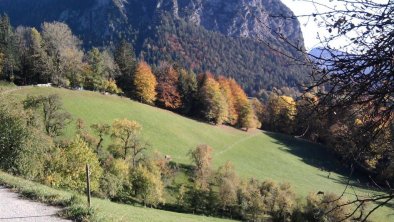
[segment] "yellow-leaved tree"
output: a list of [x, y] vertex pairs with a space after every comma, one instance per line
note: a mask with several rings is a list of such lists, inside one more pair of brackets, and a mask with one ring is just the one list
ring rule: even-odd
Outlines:
[[289, 134], [293, 132], [294, 124], [297, 111], [296, 103], [292, 97], [287, 96], [283, 96], [271, 95], [269, 99], [267, 110], [268, 112], [269, 122], [268, 120], [269, 128], [272, 130], [278, 131]]
[[205, 118], [209, 121], [214, 123], [218, 125], [222, 124], [227, 118], [228, 112], [227, 104], [225, 99], [221, 92], [219, 83], [216, 81], [211, 73], [205, 73], [201, 78], [201, 86], [199, 90], [199, 98], [201, 103], [203, 107], [203, 111], [202, 112]]
[[232, 92], [230, 84], [230, 80], [226, 78], [223, 76], [219, 76], [217, 80], [218, 84], [219, 83], [222, 94], [224, 97], [227, 103], [228, 113], [227, 120], [226, 118], [225, 123], [232, 125], [236, 125], [238, 118], [238, 114], [235, 106], [236, 104], [235, 98]]
[[83, 139], [78, 136], [65, 148], [58, 148], [54, 154], [52, 159], [47, 169], [45, 181], [48, 184], [57, 187], [69, 188], [80, 192], [84, 192], [86, 187], [86, 164], [90, 164], [90, 172], [91, 190], [95, 192], [99, 190], [99, 182], [103, 172], [98, 159], [96, 155]]
[[146, 62], [142, 61], [138, 63], [136, 71], [134, 77], [133, 81], [135, 89], [134, 90], [134, 95], [135, 99], [141, 102], [148, 104], [152, 104], [156, 101], [156, 97], [157, 93], [156, 91], [157, 81], [155, 76], [152, 72], [151, 68], [150, 67]]
[[135, 196], [140, 197], [144, 205], [154, 206], [155, 208], [159, 204], [165, 202], [164, 195], [164, 185], [161, 179], [161, 174], [159, 169], [153, 164], [149, 164], [149, 166], [140, 165], [132, 172], [131, 177], [131, 181]]

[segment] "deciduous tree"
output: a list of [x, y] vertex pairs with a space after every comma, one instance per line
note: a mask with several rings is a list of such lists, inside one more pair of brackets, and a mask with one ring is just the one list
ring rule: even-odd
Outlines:
[[181, 107], [182, 103], [180, 94], [178, 90], [178, 86], [179, 76], [177, 70], [170, 64], [166, 63], [162, 63], [157, 69], [156, 74], [158, 82], [157, 89], [158, 94], [157, 95], [158, 104], [165, 108], [175, 110]]
[[156, 91], [157, 81], [150, 67], [146, 62], [142, 61], [138, 63], [136, 71], [134, 77], [133, 81], [135, 88], [135, 93], [134, 98], [139, 101], [148, 104], [153, 104], [156, 100], [156, 95], [157, 95]]
[[35, 115], [31, 112], [23, 110], [20, 103], [10, 99], [5, 102], [0, 100], [0, 168], [5, 171], [20, 175], [31, 180], [41, 180], [45, 175], [46, 162], [49, 160], [48, 156], [51, 152], [53, 147], [53, 140], [43, 132], [38, 121], [35, 121]]
[[95, 133], [99, 138], [98, 142], [96, 146], [96, 153], [98, 154], [102, 146], [104, 139], [105, 136], [110, 134], [111, 126], [107, 124], [92, 124], [91, 127]]
[[248, 220], [257, 221], [262, 219], [266, 210], [266, 207], [264, 203], [264, 200], [261, 194], [259, 184], [260, 186], [259, 181], [258, 181], [254, 179], [250, 179], [249, 181], [242, 181], [239, 187], [238, 192], [238, 202], [240, 203], [241, 213], [243, 215], [244, 219]]
[[294, 122], [296, 115], [296, 104], [293, 98], [286, 96], [279, 96], [272, 94], [269, 99], [267, 110], [269, 120], [268, 121], [268, 127], [272, 130], [287, 133], [289, 134], [293, 132]]
[[259, 99], [255, 98], [253, 98], [250, 102], [252, 106], [256, 119], [257, 118], [256, 122], [257, 120], [260, 124], [260, 128], [261, 126], [261, 125], [265, 120], [267, 114], [266, 112], [266, 108]]
[[23, 119], [23, 115], [18, 115], [18, 113], [14, 113], [11, 108], [0, 103], [0, 168], [4, 170], [9, 170], [11, 171], [17, 169], [16, 165], [18, 158], [27, 142], [29, 133], [28, 129], [25, 124]]
[[237, 115], [239, 114], [236, 109], [236, 98], [235, 98], [230, 85], [230, 80], [222, 76], [219, 76], [217, 82], [218, 80], [222, 94], [224, 97], [226, 101], [228, 109], [228, 115], [226, 120], [224, 121], [227, 123], [231, 125], [236, 125], [239, 116]]
[[83, 60], [84, 54], [80, 47], [81, 41], [74, 35], [68, 25], [64, 23], [56, 22], [49, 23], [45, 22], [42, 26], [42, 35], [45, 43], [46, 49], [54, 64], [54, 69], [50, 71], [52, 72], [52, 82], [57, 85], [62, 86], [69, 86], [70, 83], [73, 87], [82, 85], [82, 77], [81, 75], [83, 67]]
[[28, 96], [24, 102], [25, 109], [40, 109], [46, 133], [52, 137], [60, 136], [63, 132], [62, 131], [70, 122], [72, 118], [71, 115], [63, 110], [61, 99], [58, 95], [54, 94], [46, 97], [44, 96]]
[[155, 167], [153, 165], [148, 168], [147, 166], [139, 165], [133, 172], [131, 176], [131, 180], [133, 185], [133, 189], [136, 195], [142, 198], [143, 204], [146, 205], [156, 206], [160, 203], [164, 203], [163, 193], [164, 195], [164, 187], [163, 183], [161, 179], [160, 171]]
[[310, 193], [307, 198], [307, 204], [305, 208], [305, 212], [308, 220], [315, 221], [342, 221], [347, 222], [351, 219], [347, 217], [351, 214], [351, 208], [346, 204], [347, 200], [340, 198], [336, 195], [332, 193], [324, 194], [326, 195], [319, 196], [313, 193]]
[[103, 173], [103, 171], [100, 166], [98, 158], [84, 141], [78, 136], [69, 145], [63, 148], [59, 148], [53, 155], [53, 157], [49, 163], [49, 167], [47, 169], [46, 183], [56, 187], [70, 188], [79, 192], [84, 192], [86, 187], [86, 164], [89, 164], [91, 172], [90, 178], [91, 190], [95, 192], [99, 190], [99, 181]]
[[115, 94], [119, 94], [123, 92], [120, 88], [118, 88], [116, 81], [113, 79], [109, 79], [107, 80], [103, 80], [100, 87], [102, 91], [106, 92], [107, 93]]
[[[112, 125], [112, 132], [111, 136], [120, 147], [123, 152], [122, 156], [125, 161], [129, 154], [131, 156], [132, 166], [134, 170], [138, 163], [142, 158], [143, 151], [147, 149], [147, 145], [142, 142], [140, 138], [140, 132], [142, 128], [140, 124], [135, 121], [133, 121], [126, 119], [119, 120], [115, 120]], [[131, 151], [130, 154], [127, 152]]]
[[202, 113], [205, 119], [216, 124], [221, 124], [227, 119], [228, 111], [227, 104], [224, 97], [221, 92], [219, 83], [213, 78], [212, 74], [206, 73], [201, 76], [199, 92], [199, 98], [201, 103], [203, 107], [202, 109]]
[[95, 90], [117, 92], [121, 92], [117, 88], [115, 79], [118, 75], [118, 67], [113, 58], [111, 54], [108, 50], [101, 51], [97, 48], [92, 48], [86, 56], [86, 61], [90, 67], [89, 66], [90, 71], [85, 73], [89, 74], [87, 76], [86, 74], [84, 86], [88, 89]]
[[232, 78], [229, 82], [230, 87], [234, 98], [235, 98], [235, 107], [238, 115], [237, 122], [236, 122], [238, 127], [240, 128], [244, 128], [247, 130], [250, 128], [256, 128], [259, 124], [256, 122], [257, 118], [256, 118], [250, 102], [246, 94], [239, 84], [234, 80]]
[[222, 209], [224, 211], [230, 210], [229, 211], [231, 216], [231, 210], [237, 203], [237, 191], [238, 187], [239, 179], [235, 171], [233, 164], [230, 162], [226, 162], [225, 165], [221, 166], [218, 170], [216, 178], [217, 178], [218, 185], [219, 189], [218, 195], [219, 205]]
[[195, 182], [197, 185], [199, 189], [203, 189], [204, 190], [208, 189], [209, 185], [209, 182], [211, 174], [212, 154], [213, 149], [210, 146], [206, 145], [200, 145], [196, 147], [196, 149], [190, 152], [190, 156], [192, 161], [195, 165]]

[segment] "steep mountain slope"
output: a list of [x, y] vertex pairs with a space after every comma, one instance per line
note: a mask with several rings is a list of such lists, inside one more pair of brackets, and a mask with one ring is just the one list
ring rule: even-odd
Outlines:
[[285, 57], [269, 48], [274, 48], [297, 57], [297, 52], [277, 38], [277, 32], [283, 33], [288, 40], [294, 43], [303, 45], [303, 40], [298, 20], [284, 20], [272, 15], [292, 15], [291, 11], [279, 0], [125, 0], [34, 0], [0, 0], [0, 12], [5, 12], [10, 16], [13, 25], [33, 26], [38, 27], [45, 21], [65, 21], [83, 41], [86, 47], [115, 44], [122, 38], [127, 39], [134, 44], [136, 50], [139, 55], [152, 63], [157, 63], [161, 60], [172, 60], [199, 72], [208, 70], [218, 74], [232, 76], [242, 83], [250, 94], [258, 93], [262, 89], [268, 89], [285, 86], [296, 87], [306, 79], [305, 71], [299, 66], [290, 66]]

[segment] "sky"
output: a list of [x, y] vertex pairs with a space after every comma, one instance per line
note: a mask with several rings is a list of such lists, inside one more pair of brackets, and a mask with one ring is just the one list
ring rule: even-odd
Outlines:
[[[319, 28], [313, 19], [309, 19], [305, 17], [298, 18], [299, 19], [304, 38], [306, 48], [309, 50], [313, 48], [318, 47], [320, 42], [318, 38], [318, 32], [320, 36], [328, 35], [328, 33], [325, 29]], [[310, 0], [280, 0], [293, 11], [296, 16], [303, 15], [308, 15], [314, 13], [317, 9], [320, 13], [325, 10], [324, 8], [306, 1], [312, 1]], [[315, 2], [319, 2], [331, 6], [341, 4], [336, 0], [314, 0]], [[342, 38], [344, 39], [339, 39], [334, 43], [341, 49], [341, 45], [345, 45], [348, 39]], [[382, 3], [386, 3], [390, 0], [374, 0], [372, 1]]]
[[[308, 19], [306, 18], [299, 18], [300, 23], [304, 38], [306, 48], [309, 50], [319, 45], [319, 41], [317, 38], [317, 33], [320, 32], [324, 32], [312, 21], [308, 21]], [[285, 4], [293, 11], [296, 16], [300, 15], [311, 14], [316, 11], [315, 7], [311, 4], [309, 3], [296, 0], [280, 0]]]

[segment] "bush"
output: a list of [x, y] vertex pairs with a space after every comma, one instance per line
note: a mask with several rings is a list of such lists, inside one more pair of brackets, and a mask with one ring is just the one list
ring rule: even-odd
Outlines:
[[99, 182], [103, 172], [102, 168], [101, 168], [97, 157], [94, 153], [82, 139], [78, 135], [71, 143], [71, 144], [64, 148], [58, 148], [53, 157], [53, 161], [49, 163], [48, 174], [46, 178], [46, 182], [53, 186], [58, 187], [62, 187], [69, 188], [75, 190], [79, 192], [84, 192], [86, 187], [86, 164], [89, 164], [91, 173], [90, 177], [91, 183], [91, 190], [94, 192], [99, 191]]
[[131, 190], [131, 185], [129, 181], [130, 169], [130, 165], [127, 160], [119, 159], [114, 159], [113, 157], [109, 157], [104, 163], [105, 172], [103, 176], [100, 181], [100, 185], [101, 191], [104, 196], [112, 198], [119, 197], [120, 193], [121, 193], [125, 190]]
[[29, 179], [40, 179], [43, 177], [45, 170], [45, 163], [48, 157], [48, 154], [53, 146], [53, 142], [51, 138], [41, 131], [40, 125], [35, 125], [34, 116], [33, 114], [25, 111], [18, 105], [0, 105], [0, 168], [13, 173], [21, 175]]
[[273, 216], [273, 221], [281, 222], [282, 221], [290, 221], [295, 207], [295, 194], [291, 187], [289, 183], [283, 183], [278, 186], [277, 191], [277, 196], [275, 202], [274, 204], [273, 202], [273, 210], [269, 213]]
[[50, 153], [52, 152], [54, 145], [52, 139], [39, 129], [29, 129], [29, 136], [19, 156], [17, 161], [17, 165], [18, 173], [22, 175], [26, 178], [32, 180], [37, 180], [41, 181], [45, 178], [45, 174], [47, 162], [50, 160]]
[[135, 192], [135, 195], [141, 198], [144, 205], [156, 206], [160, 203], [164, 202], [163, 194], [164, 192], [164, 188], [163, 183], [161, 179], [160, 171], [154, 166], [150, 166], [150, 169], [145, 166], [140, 165], [135, 169], [133, 171], [131, 178], [132, 185]]
[[329, 221], [350, 221], [350, 218], [346, 219], [347, 215], [349, 215], [351, 211], [350, 206], [346, 205], [347, 201], [344, 197], [340, 198], [336, 195], [331, 193], [325, 195], [319, 196], [313, 193], [310, 193], [307, 198], [307, 204], [305, 208], [305, 216], [307, 220], [312, 222]]
[[24, 120], [23, 121], [23, 116], [16, 112], [10, 107], [6, 106], [0, 104], [0, 168], [9, 171], [17, 172], [17, 161], [29, 139], [29, 131]]
[[245, 181], [241, 182], [238, 192], [238, 201], [240, 205], [240, 213], [244, 219], [254, 221], [260, 221], [264, 217], [264, 213], [267, 206], [264, 204], [264, 200], [261, 194], [259, 181], [255, 180], [256, 179], [252, 179], [246, 182]]

